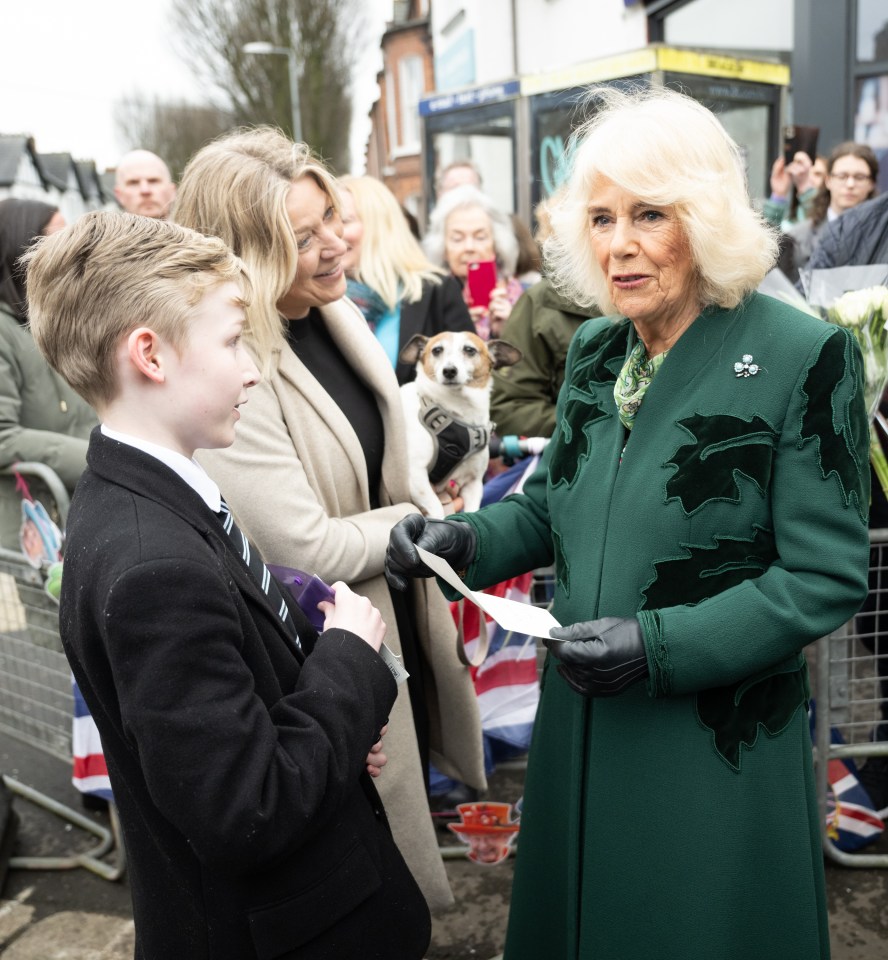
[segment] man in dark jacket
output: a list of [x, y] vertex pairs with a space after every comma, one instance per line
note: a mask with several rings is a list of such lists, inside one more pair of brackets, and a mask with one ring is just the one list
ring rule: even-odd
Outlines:
[[826, 225], [807, 265], [807, 269], [820, 269], [851, 265], [864, 265], [888, 263], [888, 192], [862, 204], [845, 213]]

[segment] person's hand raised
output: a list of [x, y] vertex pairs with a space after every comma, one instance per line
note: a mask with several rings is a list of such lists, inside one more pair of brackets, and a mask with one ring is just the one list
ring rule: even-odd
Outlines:
[[801, 194], [807, 191], [813, 184], [811, 177], [813, 162], [812, 158], [806, 153], [802, 151], [798, 151], [794, 156], [792, 162], [786, 167], [786, 171], [792, 178], [797, 194]]
[[770, 180], [770, 187], [772, 196], [776, 198], [787, 199], [792, 182], [791, 174], [787, 170], [783, 156], [779, 156], [774, 162], [771, 169]]
[[500, 336], [503, 326], [510, 316], [513, 306], [506, 294], [506, 289], [504, 285], [499, 285], [492, 290], [489, 306], [489, 322], [490, 338], [494, 339]]

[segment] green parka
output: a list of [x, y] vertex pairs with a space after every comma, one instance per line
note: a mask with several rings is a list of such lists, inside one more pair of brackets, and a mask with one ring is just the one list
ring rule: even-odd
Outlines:
[[551, 437], [555, 426], [555, 405], [564, 377], [565, 364], [570, 342], [580, 325], [594, 313], [582, 310], [559, 295], [546, 278], [531, 287], [519, 298], [503, 328], [501, 337], [522, 351], [522, 360], [516, 365], [494, 371], [490, 413], [498, 434], [504, 435]]
[[[37, 349], [30, 333], [5, 303], [0, 302], [0, 467], [6, 467], [18, 461], [39, 461], [55, 469], [70, 494], [86, 464], [87, 441], [90, 431], [98, 422], [95, 412], [50, 368]], [[12, 478], [0, 477], [0, 546], [13, 550], [19, 550], [19, 530], [21, 523], [21, 497]], [[51, 510], [53, 506], [47, 487], [35, 479], [26, 478], [32, 495]]]

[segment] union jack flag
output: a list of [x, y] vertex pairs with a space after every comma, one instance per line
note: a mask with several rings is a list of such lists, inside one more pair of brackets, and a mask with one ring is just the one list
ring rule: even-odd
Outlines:
[[98, 730], [76, 682], [72, 679], [74, 699], [74, 712], [72, 738], [73, 770], [72, 783], [82, 793], [98, 795], [109, 801], [114, 800]]

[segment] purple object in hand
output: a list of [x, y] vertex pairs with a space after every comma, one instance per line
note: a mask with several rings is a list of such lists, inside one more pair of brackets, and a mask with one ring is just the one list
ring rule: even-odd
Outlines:
[[324, 626], [324, 614], [316, 608], [318, 603], [325, 600], [335, 602], [335, 596], [333, 590], [322, 580], [314, 574], [309, 574], [294, 568], [266, 564], [268, 569], [272, 575], [289, 588], [290, 592], [311, 624], [321, 633]]

